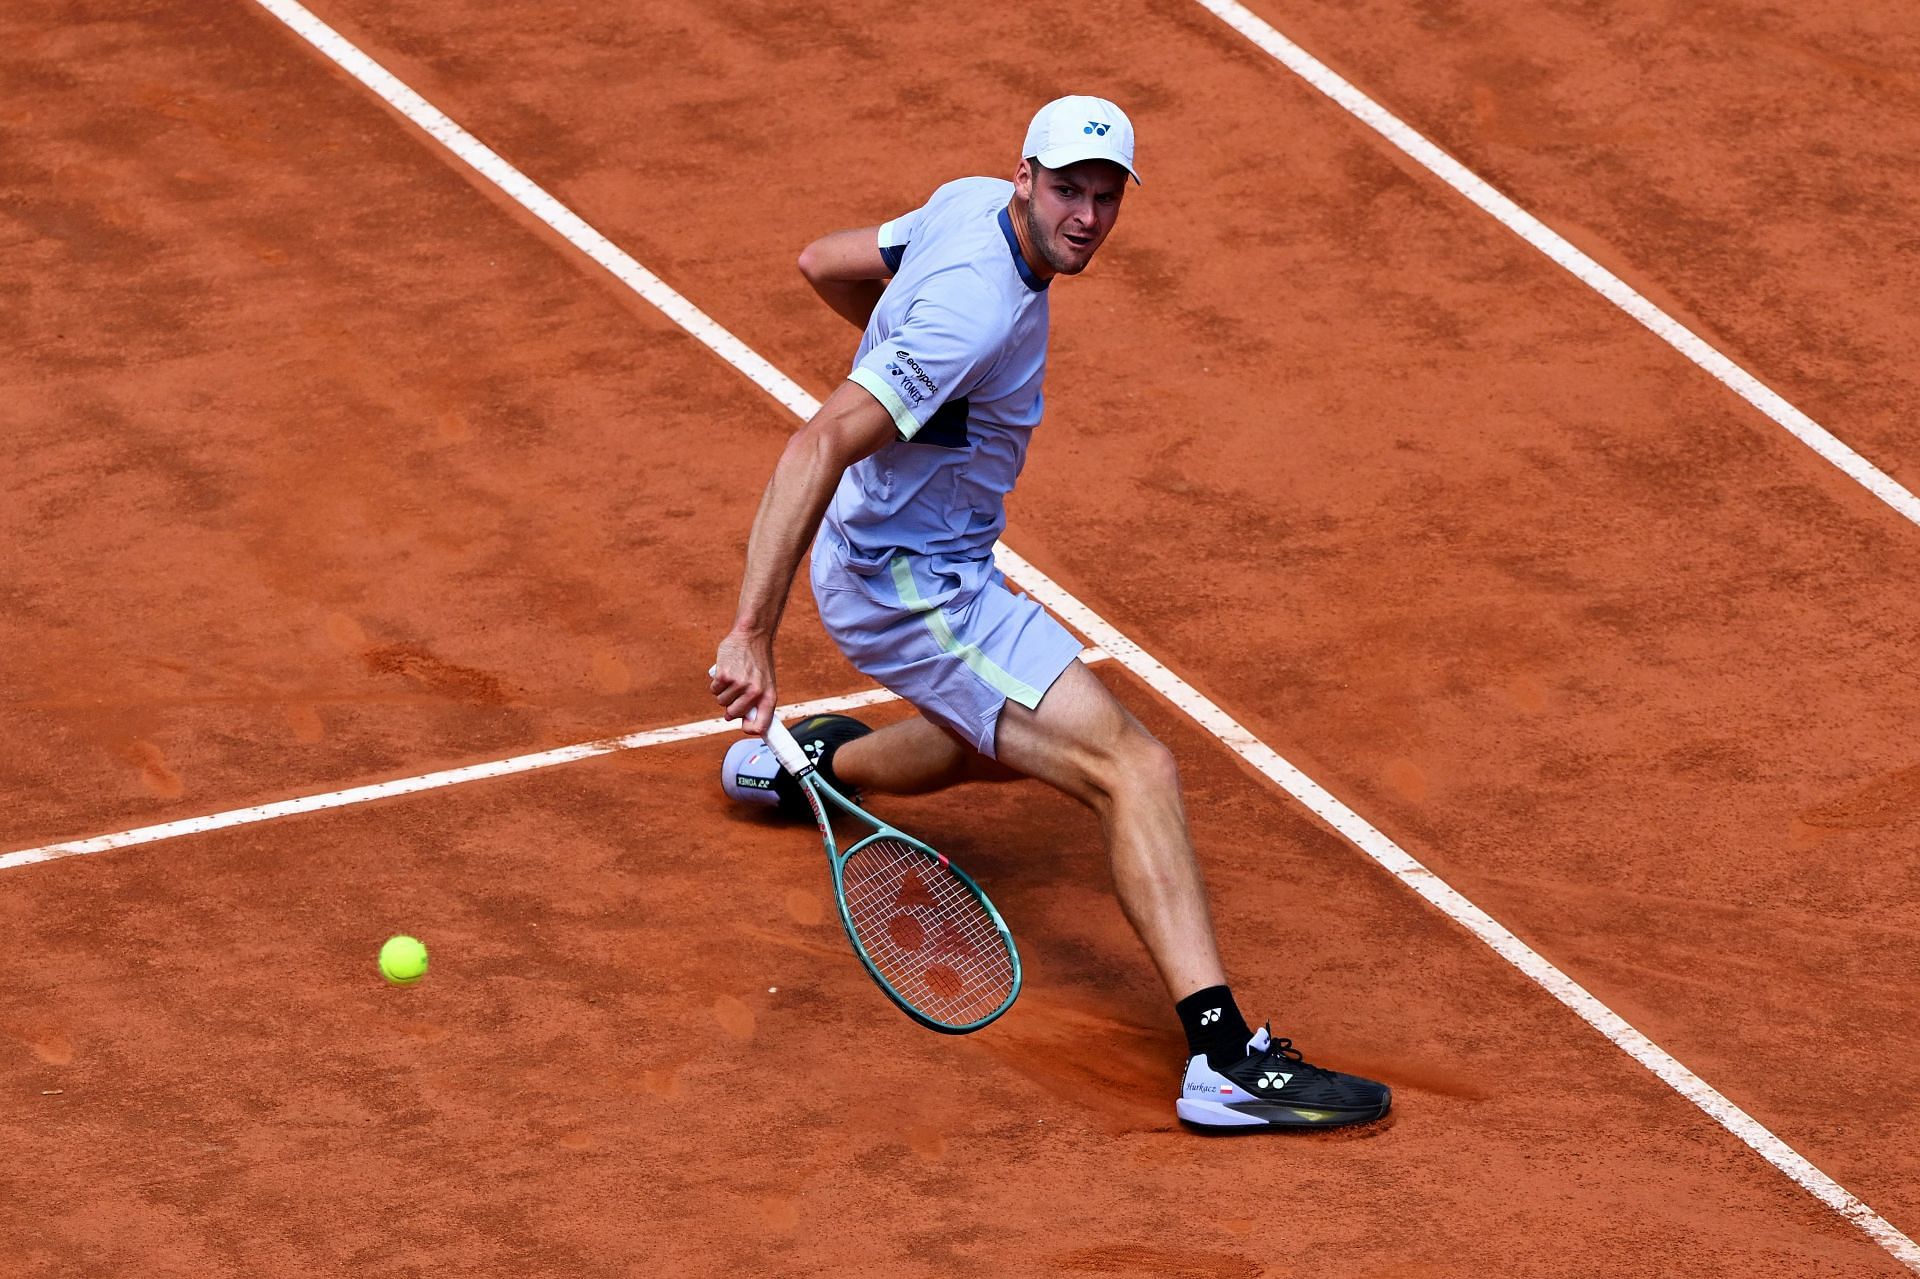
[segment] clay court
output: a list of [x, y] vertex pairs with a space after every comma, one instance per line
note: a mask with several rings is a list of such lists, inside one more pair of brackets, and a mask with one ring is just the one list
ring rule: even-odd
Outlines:
[[[0, 523], [0, 706], [0, 1272], [29, 1276], [350, 1275], [1870, 1276], [1920, 1272], [1920, 747], [1919, 333], [1920, 35], [1902, 4], [1577, 5], [1153, 0], [1096, 10], [629, 0], [598, 6], [443, 0], [17, 0], [0, 15]], [[1010, 1014], [964, 1039], [930, 1034], [898, 1014], [849, 955], [816, 836], [728, 804], [715, 777], [730, 736], [705, 688], [761, 488], [788, 435], [845, 374], [855, 339], [793, 269], [809, 238], [902, 214], [952, 176], [1010, 174], [1031, 112], [1063, 92], [1111, 96], [1139, 126], [1141, 186], [1091, 271], [1054, 289], [1048, 410], [1012, 508], [1003, 565], [1087, 641], [1099, 675], [1176, 753], [1239, 999], [1322, 1061], [1393, 1085], [1389, 1119], [1342, 1132], [1207, 1139], [1174, 1122], [1181, 1032], [1115, 901], [1094, 818], [1031, 783], [884, 803], [883, 815], [933, 841], [986, 886], [1020, 942], [1027, 986]], [[827, 641], [799, 588], [781, 635], [781, 696], [897, 717]], [[394, 932], [426, 940], [434, 966], [418, 987], [386, 986], [373, 957]]]

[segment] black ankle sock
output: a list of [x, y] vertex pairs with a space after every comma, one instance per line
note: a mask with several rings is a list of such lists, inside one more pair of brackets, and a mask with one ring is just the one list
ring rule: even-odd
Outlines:
[[833, 758], [845, 741], [826, 743], [816, 762], [817, 771], [828, 784], [850, 798], [857, 800], [861, 797], [858, 789], [848, 785], [841, 780], [834, 769]]
[[871, 729], [850, 717], [835, 715], [822, 715], [804, 721], [793, 730], [824, 781], [850, 798], [859, 799], [859, 789], [844, 782], [835, 769], [835, 757], [840, 749], [851, 742], [870, 734]]
[[1215, 1069], [1243, 1058], [1252, 1033], [1239, 1010], [1228, 985], [1217, 985], [1200, 990], [1179, 1001], [1176, 1010], [1187, 1036], [1190, 1054], [1205, 1054]]

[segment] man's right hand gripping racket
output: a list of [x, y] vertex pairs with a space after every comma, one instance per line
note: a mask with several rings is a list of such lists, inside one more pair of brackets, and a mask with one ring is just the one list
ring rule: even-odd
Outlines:
[[[1021, 990], [1021, 966], [1015, 945], [999, 913], [972, 879], [933, 848], [870, 815], [827, 783], [776, 715], [764, 735], [779, 762], [802, 785], [825, 842], [842, 923], [858, 958], [885, 994], [913, 1019], [935, 1031], [961, 1035], [983, 1028], [1008, 1010]], [[840, 853], [829, 805], [870, 831]]]

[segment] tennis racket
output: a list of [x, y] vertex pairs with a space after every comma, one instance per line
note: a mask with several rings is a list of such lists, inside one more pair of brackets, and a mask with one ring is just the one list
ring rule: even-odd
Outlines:
[[[1021, 965], [1013, 940], [997, 910], [974, 881], [935, 849], [870, 815], [828, 784], [777, 716], [770, 723], [764, 737], [781, 765], [802, 785], [825, 843], [841, 920], [857, 957], [884, 993], [914, 1021], [941, 1033], [964, 1034], [979, 1030], [1009, 1010], [1020, 991]], [[868, 831], [841, 853], [833, 827], [833, 810]]]

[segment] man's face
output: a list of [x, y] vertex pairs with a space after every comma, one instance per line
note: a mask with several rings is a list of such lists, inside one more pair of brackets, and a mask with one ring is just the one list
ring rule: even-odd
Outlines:
[[1128, 179], [1125, 169], [1107, 160], [1085, 160], [1054, 171], [1024, 159], [1016, 176], [1017, 187], [1027, 198], [1027, 228], [1032, 245], [1053, 272], [1074, 276], [1085, 269], [1115, 223]]

